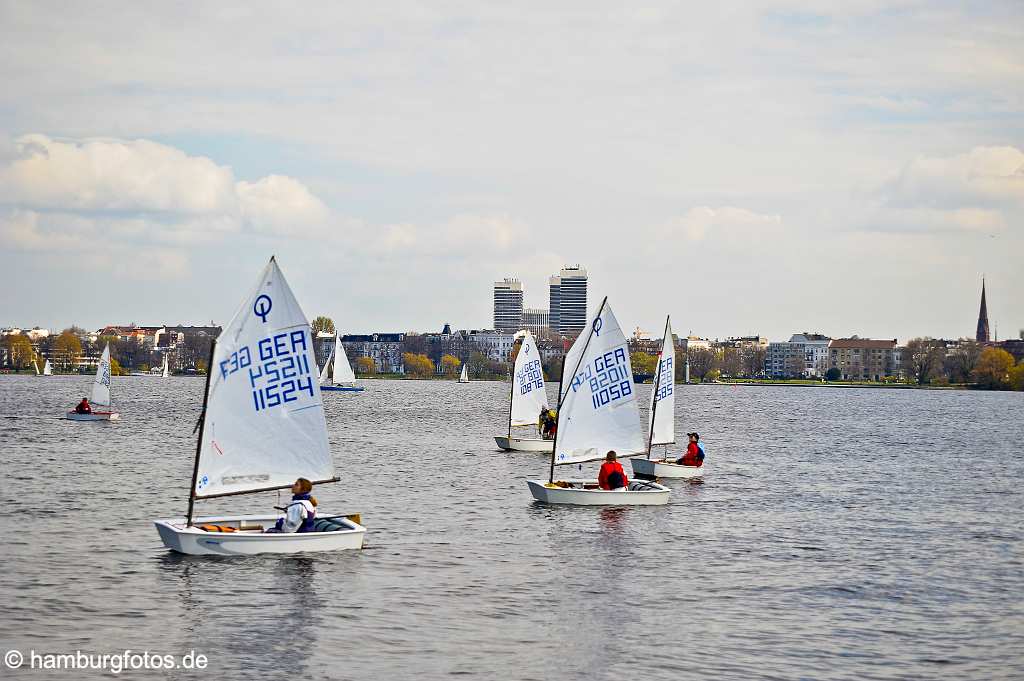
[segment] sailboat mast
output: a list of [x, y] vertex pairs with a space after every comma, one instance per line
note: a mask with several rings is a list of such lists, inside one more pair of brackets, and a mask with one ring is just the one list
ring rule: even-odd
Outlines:
[[[565, 363], [563, 358], [563, 365], [560, 377], [558, 394], [557, 399], [557, 415], [555, 435], [553, 442], [552, 453], [549, 476], [549, 482], [553, 482], [554, 467], [557, 450], [557, 441], [560, 428], [557, 425], [561, 419], [563, 398], [562, 397], [562, 390], [565, 373]], [[607, 296], [605, 296], [597, 314], [592, 322], [588, 331], [588, 337], [579, 357], [577, 364], [572, 373], [574, 378], [585, 355], [593, 336], [594, 326], [601, 317], [604, 308], [607, 302]]]
[[[512, 374], [510, 384], [509, 414], [508, 419], [508, 437], [511, 441], [512, 431], [512, 417], [515, 382], [515, 364], [513, 361]], [[522, 346], [525, 342], [525, 337], [524, 335], [520, 347], [520, 352], [522, 352]], [[543, 368], [541, 370], [543, 373]]]
[[[650, 460], [657, 407], [658, 405], [658, 392], [660, 388], [660, 382], [662, 371], [662, 364], [664, 360], [665, 354], [664, 340], [659, 356], [656, 371], [656, 380], [653, 388], [654, 392], [654, 397], [652, 401], [652, 408], [650, 422], [649, 434], [646, 459]], [[663, 337], [664, 339], [668, 330], [669, 318], [667, 315]]]
[[201, 445], [203, 440], [208, 401], [212, 374], [214, 369], [213, 365], [216, 342], [215, 338], [211, 345], [207, 366], [207, 372], [202, 410], [200, 420], [198, 427], [198, 434], [194, 465], [189, 497], [187, 516], [187, 527], [192, 527], [194, 504], [196, 496], [195, 492], [198, 474], [200, 457]]

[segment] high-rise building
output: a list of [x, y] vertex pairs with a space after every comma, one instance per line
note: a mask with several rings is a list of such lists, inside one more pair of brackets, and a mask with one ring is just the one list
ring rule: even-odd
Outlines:
[[566, 334], [579, 333], [584, 327], [587, 317], [587, 271], [578, 265], [564, 267], [558, 275], [552, 276], [549, 280], [549, 324], [551, 329]]
[[985, 283], [983, 279], [980, 307], [976, 333], [976, 341], [986, 343], [990, 341], [989, 320], [988, 321], [985, 287]]
[[549, 330], [549, 312], [547, 309], [533, 308], [526, 308], [524, 311], [524, 322], [523, 327], [536, 336], [542, 335]]
[[560, 289], [561, 281], [559, 276], [555, 275], [549, 278], [549, 328], [555, 332], [559, 332]]
[[502, 281], [495, 282], [493, 293], [493, 309], [494, 329], [501, 331], [517, 331], [523, 328], [523, 288], [522, 283], [515, 279], [506, 278]]

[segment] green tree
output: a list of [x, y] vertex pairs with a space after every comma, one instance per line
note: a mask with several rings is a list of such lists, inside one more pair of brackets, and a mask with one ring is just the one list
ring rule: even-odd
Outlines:
[[82, 354], [82, 344], [78, 337], [72, 329], [66, 329], [58, 336], [53, 345], [53, 349], [55, 356], [55, 363], [59, 363], [66, 370], [72, 368], [78, 364]]
[[949, 352], [944, 359], [944, 370], [951, 382], [958, 383], [967, 383], [971, 381], [972, 373], [976, 366], [984, 346], [974, 340], [962, 339], [958, 345]]
[[444, 354], [441, 359], [442, 372], [445, 374], [450, 375], [458, 372], [461, 366], [461, 361], [455, 356], [448, 354]]
[[316, 337], [321, 332], [329, 334], [334, 334], [336, 330], [333, 320], [331, 318], [324, 316], [317, 316], [311, 324], [313, 336]]
[[362, 356], [356, 358], [354, 365], [355, 373], [362, 375], [371, 375], [376, 374], [376, 364], [372, 357]]
[[825, 379], [829, 381], [836, 381], [840, 379], [842, 375], [841, 370], [837, 367], [831, 367], [826, 371], [825, 375]]
[[1024, 391], [1024, 357], [1015, 367], [1013, 367], [1009, 372], [1009, 384], [1011, 389], [1017, 391]]
[[730, 347], [723, 350], [721, 362], [721, 371], [723, 375], [733, 377], [739, 376], [743, 370], [743, 364], [741, 355], [739, 349]]
[[639, 351], [630, 353], [630, 361], [634, 375], [638, 375], [642, 376], [646, 375], [650, 376], [655, 374], [657, 365], [657, 357], [648, 353]]
[[115, 376], [128, 375], [129, 371], [123, 368], [116, 358], [112, 357], [110, 361], [111, 363], [111, 375]]
[[973, 377], [976, 383], [983, 387], [991, 389], [1004, 389], [1010, 386], [1010, 370], [1014, 368], [1014, 360], [1012, 355], [1008, 352], [999, 348], [987, 347], [982, 352], [973, 373]]

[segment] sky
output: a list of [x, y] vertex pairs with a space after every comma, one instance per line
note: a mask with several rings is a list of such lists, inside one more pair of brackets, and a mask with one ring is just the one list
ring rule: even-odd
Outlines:
[[974, 335], [982, 276], [987, 280], [989, 317], [1002, 338], [1019, 335], [1024, 319], [1024, 2], [840, 2], [797, 0], [733, 3], [353, 3], [30, 3], [0, 2], [0, 327], [227, 322], [271, 255], [275, 255], [308, 316], [330, 315], [345, 333], [491, 327], [493, 281], [517, 276], [531, 307], [547, 307], [547, 277], [567, 263], [589, 269], [591, 308], [606, 294], [624, 329], [657, 330], [670, 313], [675, 331], [713, 338], [758, 334], [780, 341], [799, 331], [898, 339]]

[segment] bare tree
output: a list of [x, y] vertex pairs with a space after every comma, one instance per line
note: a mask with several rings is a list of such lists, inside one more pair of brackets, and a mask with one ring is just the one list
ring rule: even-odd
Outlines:
[[724, 376], [734, 377], [739, 376], [742, 370], [742, 360], [738, 348], [728, 347], [723, 350], [721, 361], [721, 371]]
[[760, 376], [764, 371], [764, 367], [766, 356], [766, 350], [760, 347], [748, 346], [742, 350], [742, 361], [743, 373], [748, 377], [754, 378]]
[[939, 375], [941, 371], [945, 354], [944, 346], [933, 339], [925, 337], [926, 338], [916, 338], [909, 341], [903, 352], [904, 363], [913, 378], [921, 385], [928, 383]]
[[973, 340], [963, 339], [958, 346], [951, 350], [944, 359], [943, 367], [950, 381], [956, 383], [969, 383], [972, 379], [972, 373], [976, 367], [983, 349], [982, 345]]
[[718, 354], [709, 348], [689, 348], [686, 353], [689, 362], [691, 377], [695, 378], [699, 381], [703, 381], [708, 374], [718, 367]]

